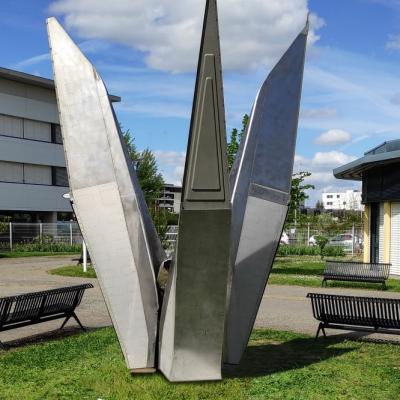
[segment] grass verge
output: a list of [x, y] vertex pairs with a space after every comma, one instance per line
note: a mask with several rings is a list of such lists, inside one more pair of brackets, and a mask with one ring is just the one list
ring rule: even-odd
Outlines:
[[[277, 257], [274, 263], [271, 275], [268, 282], [269, 284], [290, 285], [313, 287], [321, 287], [322, 279], [325, 263], [320, 257], [306, 256], [289, 256], [287, 257]], [[382, 290], [382, 285], [378, 284], [361, 283], [355, 282], [328, 281], [328, 287], [377, 290]], [[390, 279], [386, 281], [387, 291], [396, 292], [400, 292], [400, 280], [394, 279]]]
[[240, 367], [224, 372], [225, 378], [222, 382], [185, 384], [171, 384], [159, 373], [146, 376], [131, 376], [127, 370], [114, 332], [110, 327], [92, 332], [0, 353], [0, 399], [5, 400], [68, 399], [104, 399], [123, 400], [128, 399], [153, 400], [178, 399], [182, 400], [209, 399], [253, 400], [270, 399], [300, 400], [319, 399], [397, 399], [400, 391], [400, 346], [394, 344], [344, 340], [339, 337], [314, 342], [313, 338], [299, 334], [266, 330], [258, 330], [253, 333], [248, 350]]
[[97, 278], [96, 273], [93, 267], [88, 267], [88, 269], [86, 273], [83, 271], [83, 267], [79, 265], [73, 265], [69, 266], [61, 267], [49, 270], [49, 274], [54, 275], [67, 276], [74, 277], [93, 278]]

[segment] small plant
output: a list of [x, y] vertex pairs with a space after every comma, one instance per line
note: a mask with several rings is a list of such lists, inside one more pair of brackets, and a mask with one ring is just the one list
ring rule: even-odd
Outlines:
[[315, 237], [316, 243], [317, 245], [320, 250], [321, 259], [323, 259], [325, 254], [324, 255], [324, 250], [329, 240], [328, 238], [322, 235], [318, 235]]

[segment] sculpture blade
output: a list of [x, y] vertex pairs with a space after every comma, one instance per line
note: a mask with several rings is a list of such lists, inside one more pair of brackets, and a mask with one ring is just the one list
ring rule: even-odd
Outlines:
[[132, 163], [128, 157], [105, 85], [94, 68], [55, 19], [50, 17], [47, 22], [58, 105], [70, 186], [76, 215], [96, 270], [100, 285], [129, 369], [141, 371], [154, 367], [158, 304], [155, 276], [164, 255], [150, 218]]
[[171, 270], [163, 304], [160, 328], [160, 369], [170, 381], [189, 381], [221, 379], [221, 371], [228, 272], [229, 268], [230, 224], [231, 217], [227, 173], [226, 138], [218, 25], [216, 0], [207, 0], [206, 8], [189, 139], [184, 178], [178, 238], [174, 262]]
[[231, 252], [232, 274], [226, 329], [225, 362], [229, 364], [238, 364], [245, 350], [251, 333], [280, 240], [287, 213], [293, 169], [301, 93], [308, 29], [308, 23], [306, 28], [302, 31], [269, 75], [259, 91], [252, 112], [246, 135], [243, 139], [230, 177], [232, 210], [232, 243]]

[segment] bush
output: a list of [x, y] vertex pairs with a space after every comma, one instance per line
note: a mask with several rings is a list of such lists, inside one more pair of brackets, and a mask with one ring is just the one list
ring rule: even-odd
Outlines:
[[[285, 245], [279, 247], [277, 255], [280, 256], [289, 256], [293, 255], [302, 256], [304, 255], [313, 256], [321, 255], [321, 251], [320, 247], [316, 246], [289, 246]], [[343, 248], [339, 246], [326, 246], [323, 250], [323, 256], [334, 257], [341, 257], [345, 256]]]
[[82, 250], [82, 246], [77, 244], [70, 245], [66, 243], [48, 242], [44, 242], [40, 243], [39, 241], [33, 241], [35, 242], [24, 244], [17, 244], [13, 246], [13, 252], [43, 252], [66, 253], [80, 253]]

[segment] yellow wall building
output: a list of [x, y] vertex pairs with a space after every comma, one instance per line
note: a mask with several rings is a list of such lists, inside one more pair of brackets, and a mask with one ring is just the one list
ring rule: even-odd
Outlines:
[[365, 206], [364, 217], [364, 262], [391, 263], [391, 274], [400, 276], [400, 140], [386, 142], [368, 152], [361, 158], [334, 170], [334, 176], [340, 179], [357, 180], [362, 181], [362, 200]]

